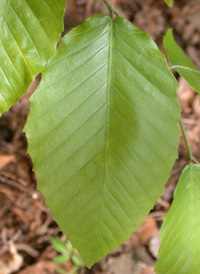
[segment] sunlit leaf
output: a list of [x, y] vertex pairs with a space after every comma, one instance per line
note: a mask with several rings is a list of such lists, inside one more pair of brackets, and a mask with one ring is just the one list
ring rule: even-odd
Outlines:
[[105, 15], [98, 15], [88, 19], [80, 26], [71, 31], [62, 41], [55, 56], [49, 62], [43, 74], [41, 85], [31, 98], [31, 106], [30, 115], [25, 130], [27, 134], [29, 145], [29, 152], [32, 158], [38, 181], [38, 187], [44, 195], [48, 206], [51, 210], [62, 231], [66, 233], [67, 237], [83, 256], [89, 266], [128, 239], [130, 235], [145, 218], [147, 214], [161, 194], [168, 178], [174, 161], [177, 157], [177, 148], [179, 141], [179, 127], [180, 109], [177, 98], [177, 82], [169, 70], [165, 59], [149, 36], [126, 20], [118, 17], [114, 20]]
[[15, 104], [21, 96], [25, 94], [30, 84], [45, 65], [49, 59], [55, 52], [58, 39], [63, 29], [63, 16], [66, 3], [65, 0], [59, 0], [55, 1], [49, 0], [1, 0], [0, 3], [0, 115], [9, 109], [11, 105]]

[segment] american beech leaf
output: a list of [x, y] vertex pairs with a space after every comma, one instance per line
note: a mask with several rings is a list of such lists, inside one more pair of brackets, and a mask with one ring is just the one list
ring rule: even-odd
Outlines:
[[200, 228], [200, 165], [187, 165], [184, 169], [179, 180], [177, 187], [174, 194], [174, 199], [171, 208], [164, 218], [164, 222], [160, 232], [161, 244], [159, 252], [159, 259], [156, 266], [156, 274], [195, 274], [200, 273]]
[[200, 71], [196, 66], [174, 40], [173, 33], [171, 29], [169, 29], [165, 37], [164, 38], [164, 47], [168, 57], [173, 69], [179, 73], [188, 83], [196, 92], [200, 93]]
[[31, 104], [30, 115], [25, 129], [28, 139], [29, 146], [28, 150], [32, 158], [38, 181], [38, 187], [42, 192], [46, 201], [61, 229], [72, 243], [84, 257], [89, 267], [123, 242], [127, 240], [130, 235], [145, 218], [162, 192], [165, 184], [177, 155], [177, 148], [179, 141], [179, 127], [180, 109], [177, 97], [177, 83], [170, 71], [164, 57], [150, 37], [123, 18], [118, 17], [113, 20], [105, 15], [97, 15], [88, 19], [81, 25], [75, 28], [63, 38], [55, 56], [50, 60], [44, 72], [41, 84], [31, 98]]
[[55, 1], [49, 0], [1, 0], [0, 3], [0, 115], [9, 109], [11, 105], [15, 104], [21, 96], [25, 94], [30, 84], [34, 78], [42, 69], [51, 56], [55, 53], [58, 39], [63, 29], [63, 16], [66, 3], [65, 0], [59, 0]]

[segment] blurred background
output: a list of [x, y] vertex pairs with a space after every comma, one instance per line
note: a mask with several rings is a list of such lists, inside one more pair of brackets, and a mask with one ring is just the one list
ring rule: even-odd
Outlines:
[[[35, 175], [32, 171], [32, 162], [27, 152], [27, 143], [25, 135], [22, 131], [29, 112], [29, 98], [40, 82], [41, 75], [38, 75], [30, 87], [27, 94], [14, 106], [0, 118], [0, 274], [16, 273], [21, 274], [53, 274], [57, 273], [106, 274], [153, 274], [160, 242], [158, 237], [164, 214], [167, 212], [173, 199], [173, 192], [180, 174], [187, 160], [187, 152], [182, 136], [180, 140], [179, 158], [175, 163], [170, 178], [166, 184], [163, 196], [156, 202], [155, 206], [146, 219], [131, 236], [129, 240], [93, 266], [90, 270], [86, 268], [81, 257], [68, 241], [52, 218], [50, 211], [45, 206], [44, 200], [40, 192], [36, 190], [37, 181]], [[113, 5], [129, 20], [137, 27], [147, 32], [154, 40], [163, 53], [163, 36], [169, 28], [173, 28], [175, 39], [200, 69], [200, 0], [174, 0], [175, 4], [173, 8], [169, 9], [163, 0], [109, 0]], [[187, 84], [184, 80], [175, 73], [179, 86], [178, 94], [182, 110], [182, 118], [190, 144], [193, 155], [200, 161], [200, 116], [199, 97]], [[65, 30], [62, 37], [71, 29], [78, 25], [86, 18], [97, 13], [108, 13], [108, 10], [102, 0], [68, 0], [64, 20]]]

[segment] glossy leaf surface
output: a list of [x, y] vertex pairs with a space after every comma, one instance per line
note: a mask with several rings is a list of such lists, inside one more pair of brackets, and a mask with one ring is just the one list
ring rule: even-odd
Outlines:
[[184, 52], [178, 45], [175, 41], [173, 35], [172, 31], [173, 30], [169, 29], [164, 39], [164, 47], [168, 57], [173, 69], [177, 71], [188, 83], [194, 90], [200, 93], [200, 71]]
[[156, 266], [156, 274], [195, 274], [200, 273], [200, 165], [187, 165], [181, 175], [176, 189], [174, 195], [174, 199], [171, 208], [164, 218], [164, 222], [162, 227], [160, 236], [161, 238], [161, 246], [159, 252], [159, 259]]
[[55, 1], [49, 0], [1, 0], [0, 3], [0, 115], [9, 109], [11, 105], [15, 104], [20, 97], [25, 94], [30, 84], [34, 78], [42, 69], [50, 58], [55, 52], [58, 39], [63, 29], [63, 17], [65, 6], [65, 0], [59, 0]]
[[44, 73], [40, 87], [31, 98], [31, 111], [25, 130], [27, 134], [29, 145], [29, 152], [33, 161], [38, 180], [38, 186], [44, 195], [48, 206], [53, 211], [53, 216], [74, 246], [85, 258], [88, 266], [90, 266], [127, 239], [143, 220], [161, 194], [177, 154], [177, 148], [179, 140], [179, 129], [178, 124], [180, 112], [176, 91], [177, 83], [169, 70], [165, 59], [149, 36], [124, 19], [117, 17], [113, 22], [107, 15], [98, 15], [88, 19], [81, 25], [70, 32], [61, 42], [56, 55], [50, 60]]

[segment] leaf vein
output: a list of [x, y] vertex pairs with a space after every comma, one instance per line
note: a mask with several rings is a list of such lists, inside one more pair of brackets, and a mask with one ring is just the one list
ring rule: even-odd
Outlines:
[[42, 58], [38, 50], [38, 49], [35, 44], [33, 40], [27, 30], [25, 26], [18, 15], [15, 11], [10, 4], [9, 5], [13, 12], [16, 16], [20, 22], [27, 34], [27, 35], [35, 48], [37, 53], [40, 58], [41, 60]]

